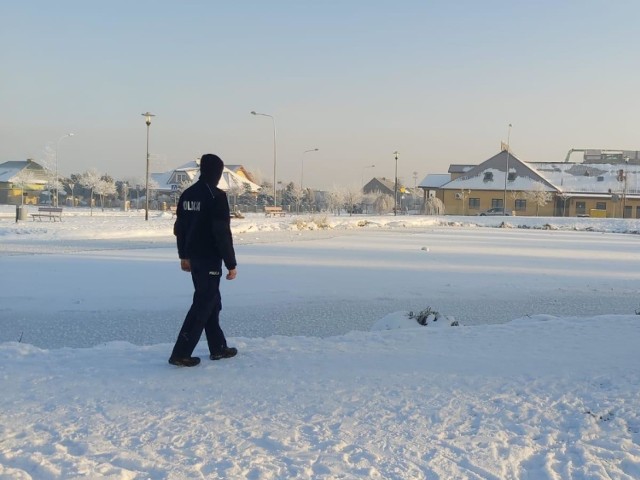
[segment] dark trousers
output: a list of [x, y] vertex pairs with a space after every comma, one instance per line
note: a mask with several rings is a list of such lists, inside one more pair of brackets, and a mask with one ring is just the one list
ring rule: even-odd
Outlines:
[[199, 341], [204, 329], [207, 339], [208, 347], [211, 354], [220, 353], [227, 345], [225, 336], [219, 324], [219, 314], [222, 308], [219, 286], [222, 273], [222, 264], [220, 259], [191, 259], [191, 275], [195, 290], [191, 307], [184, 321], [172, 353], [172, 357], [179, 358], [190, 357]]

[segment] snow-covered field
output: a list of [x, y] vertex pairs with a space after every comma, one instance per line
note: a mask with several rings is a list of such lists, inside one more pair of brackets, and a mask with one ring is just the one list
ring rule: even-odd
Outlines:
[[[25, 221], [16, 224], [11, 208], [3, 207], [0, 214], [0, 479], [115, 478], [119, 479], [266, 478], [640, 479], [640, 318], [635, 311], [640, 308], [639, 220], [528, 218], [513, 217], [500, 229], [500, 217], [326, 217], [322, 215], [267, 219], [259, 215], [232, 221], [239, 263], [238, 279], [223, 283], [223, 327], [240, 353], [235, 359], [209, 362], [204, 342], [196, 349], [204, 364], [192, 369], [171, 367], [166, 360], [193, 293], [189, 276], [180, 271], [171, 230], [171, 215], [154, 213], [146, 223], [141, 212], [107, 212], [66, 209], [63, 223]], [[405, 314], [429, 306], [447, 316], [423, 328]], [[448, 326], [455, 317], [461, 326]]]

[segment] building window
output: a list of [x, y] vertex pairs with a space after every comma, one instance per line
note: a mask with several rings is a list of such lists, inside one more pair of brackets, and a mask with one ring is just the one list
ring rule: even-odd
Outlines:
[[503, 199], [501, 198], [499, 199], [492, 199], [491, 202], [491, 208], [502, 208], [503, 206]]
[[603, 182], [604, 180], [604, 176], [598, 176], [597, 179], [598, 182]]
[[483, 181], [485, 182], [489, 182], [493, 181], [493, 173], [491, 172], [485, 172]]
[[636, 209], [636, 216], [635, 216], [636, 218], [640, 218], [640, 206], [637, 206]]
[[623, 214], [623, 218], [631, 218], [632, 214], [632, 206], [625, 206], [624, 209]]
[[596, 202], [596, 207], [594, 207], [598, 210], [606, 210], [607, 208], [606, 202]]
[[586, 213], [586, 202], [582, 201], [577, 201], [576, 204], [576, 214], [578, 215], [582, 215]]
[[470, 210], [473, 209], [479, 209], [480, 207], [480, 199], [478, 198], [469, 198], [468, 202], [468, 206]]
[[508, 177], [508, 181], [512, 182], [513, 180], [514, 182], [517, 176], [516, 172], [509, 172]]
[[526, 200], [524, 199], [516, 199], [515, 202], [515, 210], [518, 211], [526, 211], [527, 206], [526, 204]]

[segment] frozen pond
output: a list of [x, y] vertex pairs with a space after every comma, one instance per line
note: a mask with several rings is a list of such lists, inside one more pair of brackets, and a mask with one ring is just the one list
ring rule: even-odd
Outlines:
[[[567, 231], [431, 226], [433, 227], [289, 232], [276, 231], [236, 233], [239, 276], [235, 282], [223, 282], [223, 328], [230, 337], [307, 336], [329, 337], [355, 330], [369, 330], [373, 323], [388, 313], [401, 310], [418, 311], [428, 306], [468, 324], [500, 323], [528, 315], [591, 316], [602, 314], [633, 314], [639, 307], [640, 263], [638, 235]], [[60, 237], [49, 233], [34, 235], [4, 235], [0, 252], [2, 275], [0, 294], [0, 342], [20, 340], [43, 348], [86, 347], [114, 340], [123, 340], [142, 345], [173, 342], [190, 302], [192, 288], [189, 276], [180, 271], [172, 236], [164, 233], [152, 238], [127, 239]], [[63, 228], [44, 225], [24, 228]], [[109, 229], [109, 221], [100, 228]]]

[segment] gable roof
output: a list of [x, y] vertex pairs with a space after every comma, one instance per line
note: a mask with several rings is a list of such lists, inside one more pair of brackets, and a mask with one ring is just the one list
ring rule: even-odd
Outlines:
[[511, 179], [506, 181], [506, 189], [511, 190], [532, 190], [537, 185], [541, 185], [545, 191], [558, 191], [557, 187], [512, 153], [504, 150], [489, 159], [470, 169], [466, 173], [446, 184], [441, 188], [446, 189], [498, 190], [504, 190], [507, 164]]
[[0, 182], [12, 183], [16, 180], [16, 176], [22, 171], [26, 169], [33, 171], [34, 175], [34, 184], [43, 184], [47, 182], [46, 173], [43, 167], [35, 161], [29, 159], [22, 161], [8, 161], [0, 164]]
[[[199, 166], [197, 161], [191, 161], [173, 170], [167, 172], [150, 174], [151, 176], [158, 184], [158, 191], [175, 191], [179, 190], [180, 182], [178, 180], [178, 173], [184, 173], [192, 182], [197, 179], [199, 172]], [[220, 181], [217, 186], [224, 191], [229, 191], [230, 189], [237, 188], [244, 190], [246, 184], [249, 186], [250, 191], [255, 193], [261, 189], [260, 186], [235, 173], [225, 166]]]
[[246, 169], [245, 169], [243, 165], [225, 165], [228, 169], [237, 174], [241, 176], [254, 183], [257, 183], [254, 178], [252, 174]]
[[418, 186], [420, 188], [439, 188], [451, 181], [451, 174], [428, 174], [420, 183]]
[[[362, 190], [366, 193], [379, 192], [385, 193], [389, 193], [393, 194], [395, 187], [395, 180], [390, 180], [383, 177], [375, 177], [365, 185]], [[400, 184], [398, 184], [398, 188], [400, 188]]]

